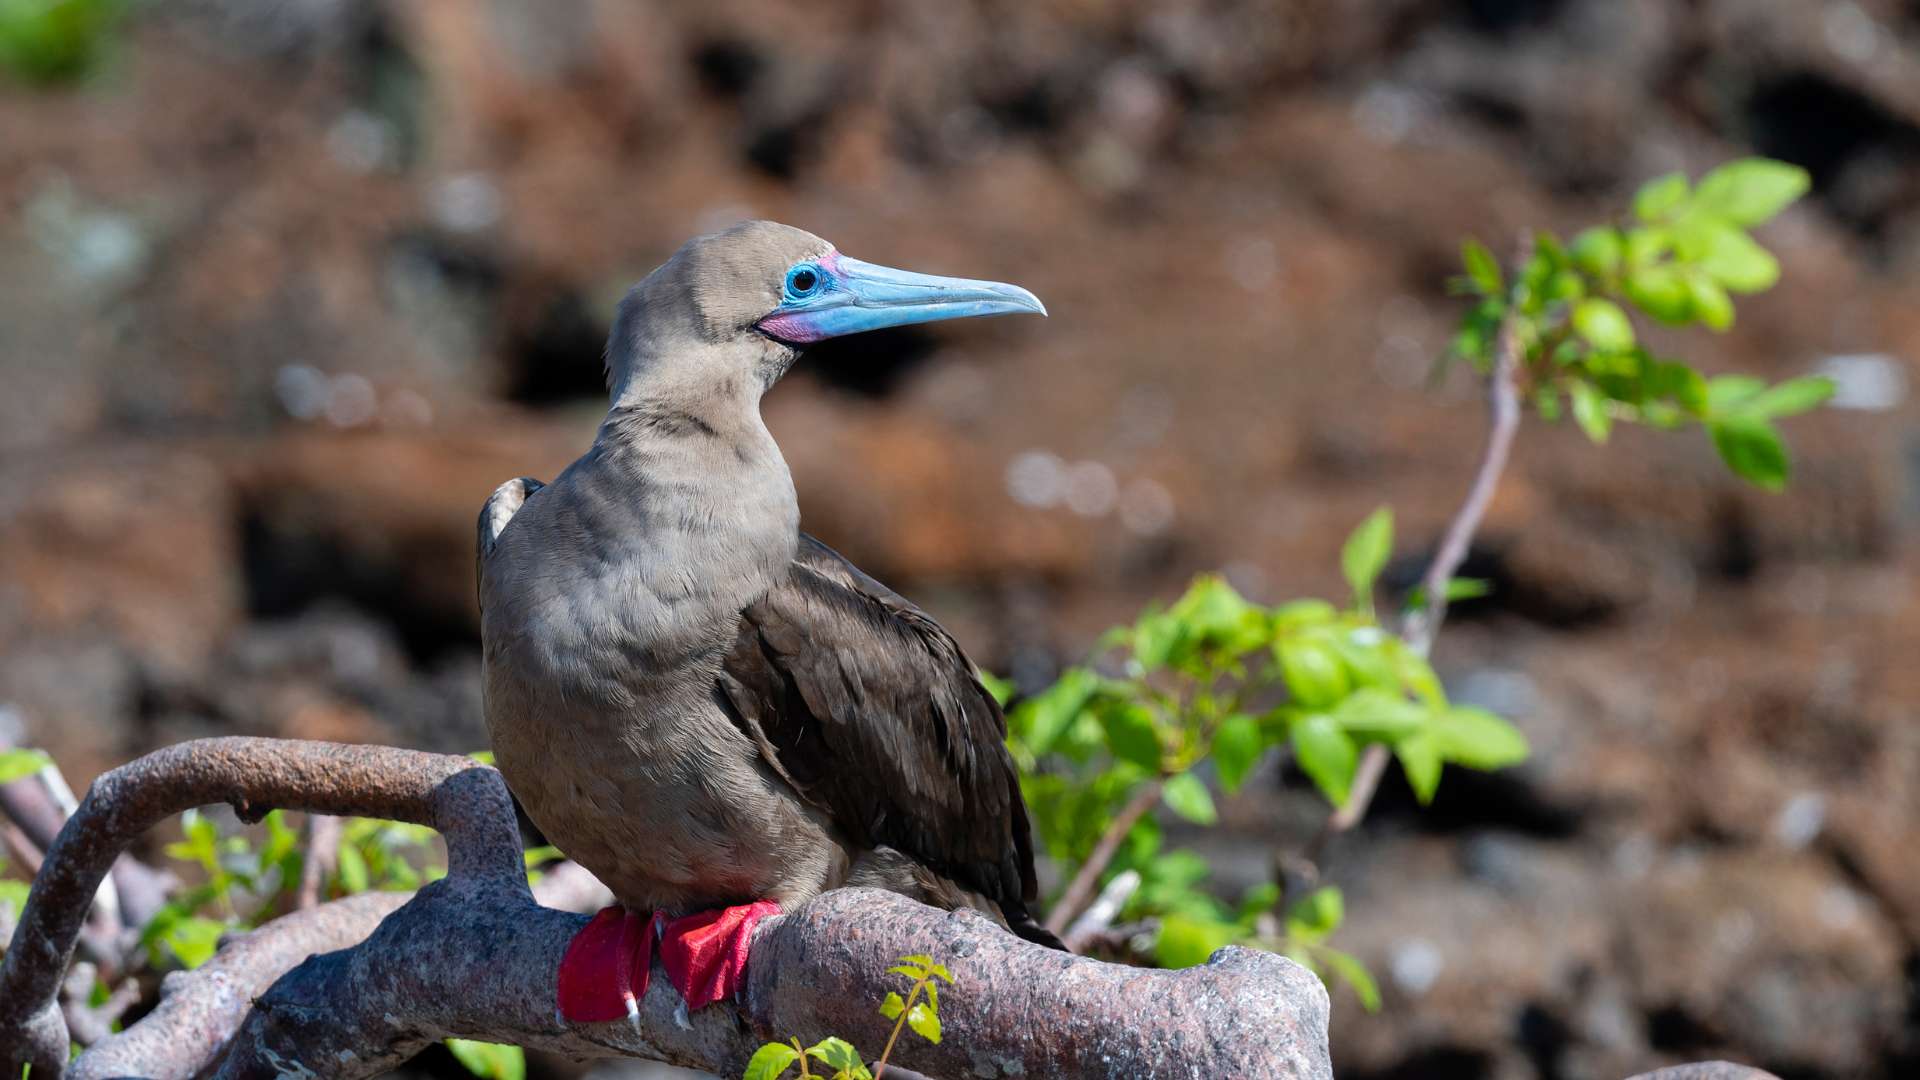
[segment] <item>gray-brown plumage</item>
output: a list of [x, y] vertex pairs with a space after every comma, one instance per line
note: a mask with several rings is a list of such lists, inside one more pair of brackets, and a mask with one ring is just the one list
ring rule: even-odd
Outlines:
[[983, 909], [1028, 938], [1059, 945], [1031, 916], [1035, 885], [1030, 831], [999, 708], [952, 637], [922, 612], [802, 532], [791, 476], [759, 413], [759, 400], [809, 341], [879, 325], [1040, 307], [1012, 286], [919, 277], [846, 259], [816, 236], [761, 221], [693, 241], [632, 290], [622, 305], [607, 350], [613, 406], [589, 451], [547, 486], [525, 479], [502, 484], [481, 512], [479, 534], [487, 718], [498, 765], [531, 817], [558, 847], [599, 876], [628, 908], [681, 913], [768, 898], [788, 905], [844, 883], [880, 885], [940, 906]]

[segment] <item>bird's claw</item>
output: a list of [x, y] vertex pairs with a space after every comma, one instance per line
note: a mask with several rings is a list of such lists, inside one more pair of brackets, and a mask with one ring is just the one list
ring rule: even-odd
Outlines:
[[761, 920], [781, 912], [778, 903], [764, 900], [754, 903], [695, 913], [667, 922], [660, 944], [662, 962], [669, 978], [692, 1011], [734, 996], [745, 986], [745, 971], [754, 929]]

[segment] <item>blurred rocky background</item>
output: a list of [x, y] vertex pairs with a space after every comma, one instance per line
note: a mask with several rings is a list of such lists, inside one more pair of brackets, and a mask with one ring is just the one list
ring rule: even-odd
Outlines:
[[[1788, 426], [1799, 467], [1789, 495], [1756, 495], [1722, 471], [1702, 437], [1627, 431], [1598, 451], [1573, 431], [1532, 423], [1469, 571], [1496, 584], [1443, 634], [1436, 658], [1457, 696], [1516, 717], [1536, 757], [1504, 775], [1450, 774], [1426, 813], [1393, 780], [1368, 824], [1331, 853], [1350, 913], [1338, 939], [1383, 978], [1379, 1014], [1337, 996], [1333, 1047], [1345, 1078], [1606, 1078], [1674, 1061], [1730, 1055], [1791, 1078], [1902, 1077], [1920, 1069], [1920, 611], [1914, 608], [1920, 448], [1907, 389], [1920, 365], [1920, 4], [1907, 0], [1036, 0], [782, 4], [755, 0], [152, 0], [132, 6], [77, 85], [0, 84], [0, 726], [55, 754], [76, 781], [157, 745], [218, 732], [384, 741], [456, 752], [482, 747], [472, 567], [474, 514], [497, 482], [553, 474], [588, 442], [603, 408], [600, 351], [614, 300], [689, 235], [757, 215], [799, 224], [872, 261], [1021, 282], [1046, 299], [1053, 316], [899, 330], [822, 347], [765, 405], [800, 487], [807, 526], [947, 621], [982, 662], [1037, 689], [1112, 623], [1213, 567], [1258, 600], [1338, 592], [1337, 544], [1375, 504], [1397, 508], [1408, 577], [1466, 485], [1485, 421], [1470, 380], [1428, 378], [1458, 310], [1441, 287], [1466, 234], [1508, 249], [1533, 225], [1570, 230], [1616, 213], [1643, 178], [1757, 152], [1808, 166], [1817, 194], [1766, 232], [1787, 274], [1726, 336], [1670, 342], [1712, 370], [1834, 374], [1841, 406]], [[1264, 874], [1270, 851], [1310, 834], [1317, 797], [1285, 773], [1249, 786], [1203, 843], [1227, 892]]]

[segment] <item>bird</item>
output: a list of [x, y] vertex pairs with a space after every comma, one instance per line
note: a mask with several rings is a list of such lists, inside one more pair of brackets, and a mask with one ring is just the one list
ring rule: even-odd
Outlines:
[[761, 398], [815, 342], [879, 328], [966, 317], [1047, 311], [1031, 291], [1008, 284], [914, 273], [860, 261], [806, 231], [765, 220], [695, 237], [628, 291], [618, 307], [604, 352], [610, 407], [590, 447], [549, 484], [525, 477], [503, 483], [485, 503], [477, 523], [484, 711], [497, 767], [533, 823], [565, 854], [602, 879], [616, 899], [571, 940], [556, 977], [560, 1014], [581, 1022], [633, 1018], [649, 983], [653, 951], [691, 1009], [738, 994], [757, 923], [826, 890], [854, 884], [886, 888], [946, 909], [974, 908], [1035, 943], [1064, 948], [1037, 920], [1033, 837], [1000, 706], [955, 638], [926, 613], [802, 530], [793, 478], [760, 412]]

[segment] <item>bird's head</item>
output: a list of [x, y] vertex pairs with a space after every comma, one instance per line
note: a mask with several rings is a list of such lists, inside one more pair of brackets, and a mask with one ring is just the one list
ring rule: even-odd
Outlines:
[[830, 243], [802, 230], [767, 221], [752, 221], [691, 240], [627, 294], [621, 305], [608, 346], [608, 375], [617, 400], [637, 379], [652, 383], [747, 378], [763, 390], [781, 376], [805, 346], [822, 340], [874, 329], [957, 318], [1021, 312], [1047, 313], [1033, 293], [1009, 284], [921, 274], [868, 263], [840, 254]]

